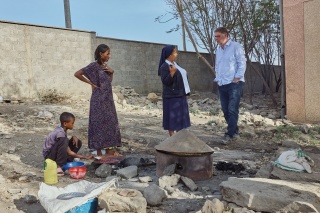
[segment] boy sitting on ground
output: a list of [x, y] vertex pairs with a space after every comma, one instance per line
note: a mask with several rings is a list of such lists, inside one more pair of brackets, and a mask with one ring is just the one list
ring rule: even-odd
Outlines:
[[50, 159], [56, 162], [58, 167], [57, 170], [58, 175], [61, 176], [64, 174], [62, 168], [67, 162], [72, 162], [75, 158], [86, 159], [90, 159], [94, 157], [94, 155], [85, 156], [77, 154], [81, 147], [83, 143], [76, 136], [72, 136], [70, 140], [68, 139], [67, 134], [67, 129], [73, 129], [74, 124], [75, 120], [75, 116], [68, 112], [63, 112], [60, 116], [61, 125], [55, 128], [46, 138], [43, 145], [43, 157], [46, 159]]

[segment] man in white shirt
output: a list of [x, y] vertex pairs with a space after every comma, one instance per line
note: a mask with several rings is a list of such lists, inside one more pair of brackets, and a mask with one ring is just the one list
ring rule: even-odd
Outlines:
[[213, 80], [218, 83], [218, 87], [221, 105], [224, 116], [228, 125], [227, 130], [221, 141], [226, 144], [239, 137], [238, 133], [238, 129], [237, 122], [238, 124], [239, 107], [240, 99], [244, 82], [244, 76], [246, 68], [246, 60], [244, 51], [242, 47], [239, 43], [232, 41], [228, 38], [228, 31], [225, 27], [220, 27], [215, 30], [215, 40], [219, 45], [216, 52], [216, 61], [215, 66], [216, 78]]

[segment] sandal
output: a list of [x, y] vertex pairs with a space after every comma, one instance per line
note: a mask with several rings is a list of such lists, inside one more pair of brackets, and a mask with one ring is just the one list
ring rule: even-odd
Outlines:
[[60, 176], [64, 176], [64, 174], [63, 170], [59, 167], [58, 169], [57, 167], [57, 175]]

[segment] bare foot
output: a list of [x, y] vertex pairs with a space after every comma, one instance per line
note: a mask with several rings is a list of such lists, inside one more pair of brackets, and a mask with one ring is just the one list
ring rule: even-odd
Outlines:
[[113, 149], [108, 149], [110, 150], [106, 150], [106, 156], [122, 156], [119, 152]]
[[124, 155], [121, 155], [118, 151], [110, 149], [108, 150], [106, 150], [106, 154], [102, 155], [101, 154], [101, 159], [110, 158], [117, 157], [121, 157]]
[[97, 155], [100, 156], [102, 156], [102, 150], [100, 149], [97, 150]]

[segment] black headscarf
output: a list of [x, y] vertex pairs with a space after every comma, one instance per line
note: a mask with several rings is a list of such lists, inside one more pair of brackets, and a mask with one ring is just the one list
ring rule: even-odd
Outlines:
[[161, 65], [164, 63], [167, 58], [171, 55], [173, 51], [176, 47], [173, 45], [169, 45], [165, 46], [162, 50], [162, 51], [159, 64], [158, 72], [158, 76], [160, 76], [161, 75], [160, 70]]

